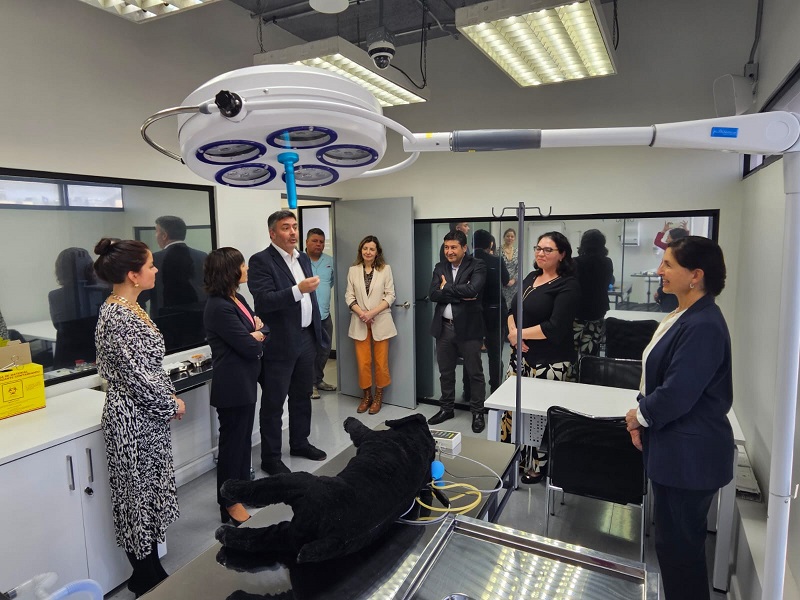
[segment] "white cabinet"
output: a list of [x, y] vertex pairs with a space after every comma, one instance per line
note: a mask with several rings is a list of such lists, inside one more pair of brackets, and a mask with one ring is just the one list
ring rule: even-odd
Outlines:
[[57, 573], [59, 586], [78, 579], [91, 578], [99, 582], [105, 594], [124, 581], [131, 572], [124, 552], [115, 544], [105, 451], [101, 431], [91, 433], [27, 455], [0, 466], [0, 529], [3, 533], [4, 545], [3, 559], [0, 563], [0, 590], [8, 590], [38, 574], [50, 571]]
[[131, 568], [124, 551], [116, 544], [107, 464], [103, 437], [101, 430], [91, 434], [75, 440], [79, 454], [78, 462], [80, 475], [78, 486], [82, 491], [83, 526], [86, 544], [86, 554], [89, 577], [98, 582], [106, 594], [129, 577]]

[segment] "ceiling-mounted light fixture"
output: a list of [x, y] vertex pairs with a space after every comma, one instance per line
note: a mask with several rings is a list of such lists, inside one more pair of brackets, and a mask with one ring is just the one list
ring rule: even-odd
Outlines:
[[378, 73], [368, 53], [340, 37], [332, 37], [326, 39], [254, 55], [254, 66], [279, 64], [302, 65], [323, 69], [340, 75], [364, 87], [378, 100], [382, 107], [401, 105], [428, 101], [420, 90], [411, 90], [405, 82], [388, 70]]
[[342, 12], [348, 8], [349, 0], [309, 0], [309, 4], [311, 8], [318, 12], [328, 14], [336, 14]]
[[220, 0], [80, 0], [85, 3], [137, 23], [142, 23], [215, 2]]
[[602, 13], [594, 0], [562, 1], [546, 0], [496, 0], [467, 7], [456, 9], [456, 25], [459, 31], [467, 37], [485, 54], [522, 87], [611, 75], [616, 71]]

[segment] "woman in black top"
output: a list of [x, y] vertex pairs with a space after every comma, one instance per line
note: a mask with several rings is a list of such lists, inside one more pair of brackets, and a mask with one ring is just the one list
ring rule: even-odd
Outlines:
[[248, 268], [242, 255], [236, 248], [227, 247], [214, 250], [206, 257], [204, 267], [204, 285], [208, 298], [204, 311], [204, 326], [212, 354], [213, 373], [210, 404], [216, 408], [219, 420], [219, 433], [217, 475], [217, 495], [222, 522], [237, 525], [251, 518], [243, 505], [224, 498], [219, 491], [223, 483], [229, 479], [249, 479], [251, 460], [251, 441], [257, 397], [257, 383], [261, 368], [261, 360], [268, 331], [259, 317], [255, 315], [243, 296], [237, 292], [239, 285], [247, 282]]
[[[522, 316], [523, 362], [521, 369], [522, 376], [556, 380], [571, 380], [576, 353], [571, 332], [580, 294], [580, 286], [574, 275], [574, 264], [571, 245], [565, 236], [558, 232], [548, 232], [540, 236], [534, 249], [535, 257], [534, 270], [523, 280], [523, 312]], [[513, 348], [509, 368], [509, 377], [516, 373], [517, 316], [516, 311], [517, 300], [515, 296], [508, 316], [509, 340]], [[526, 472], [522, 479], [524, 483], [536, 483], [543, 475], [539, 468], [536, 451], [532, 449], [533, 467]], [[501, 439], [510, 440], [511, 424], [511, 415], [507, 412], [503, 418]]]
[[575, 346], [579, 355], [599, 355], [600, 343], [603, 335], [604, 317], [609, 308], [608, 291], [614, 281], [613, 266], [606, 247], [606, 239], [603, 233], [596, 229], [590, 229], [583, 234], [575, 263], [581, 291], [573, 328]]

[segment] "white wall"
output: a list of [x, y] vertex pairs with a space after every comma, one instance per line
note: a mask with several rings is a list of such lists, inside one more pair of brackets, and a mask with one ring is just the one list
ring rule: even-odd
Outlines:
[[[0, 98], [0, 166], [123, 178], [207, 184], [180, 164], [150, 149], [140, 137], [139, 128], [150, 113], [179, 104], [192, 90], [223, 72], [252, 65], [252, 55], [260, 50], [256, 41], [256, 25], [247, 12], [229, 2], [220, 2], [139, 26], [75, 0], [38, 0], [34, 2], [0, 0], [0, 38], [6, 51], [0, 53], [0, 79], [3, 83]], [[217, 187], [219, 243], [238, 247], [247, 256], [266, 245], [266, 215], [280, 207], [280, 194]], [[151, 130], [160, 143], [175, 150], [177, 122], [173, 119], [156, 124]], [[272, 26], [264, 29], [265, 48], [272, 49], [296, 43], [295, 37]]]

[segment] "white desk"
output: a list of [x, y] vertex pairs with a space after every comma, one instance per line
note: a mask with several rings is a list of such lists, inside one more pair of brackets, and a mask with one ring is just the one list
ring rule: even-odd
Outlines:
[[55, 328], [50, 320], [44, 320], [42, 321], [24, 323], [13, 325], [8, 325], [8, 329], [13, 329], [25, 336], [26, 340], [29, 338], [36, 338], [52, 342], [55, 342], [57, 333]]
[[[624, 416], [629, 409], [637, 406], [637, 394], [635, 390], [523, 377], [522, 388], [521, 409], [523, 414], [546, 415], [549, 406], [561, 406], [570, 410], [594, 416]], [[729, 559], [732, 536], [736, 487], [736, 477], [738, 457], [738, 451], [734, 457], [734, 479], [719, 491], [718, 500], [709, 513], [709, 522], [715, 524], [716, 536], [715, 555], [712, 580], [715, 589], [727, 592], [729, 580]], [[516, 378], [507, 379], [485, 402], [485, 407], [490, 409], [487, 430], [488, 439], [497, 440], [499, 436], [499, 423], [501, 412], [507, 410], [514, 411], [516, 406]], [[728, 415], [733, 431], [735, 443], [745, 445], [745, 438], [735, 414], [732, 409]], [[608, 311], [613, 312], [630, 312], [647, 315], [636, 311]]]
[[636, 321], [653, 320], [660, 322], [666, 315], [666, 313], [658, 312], [636, 311], [621, 310], [611, 309], [606, 312], [605, 318], [611, 317], [622, 320]]

